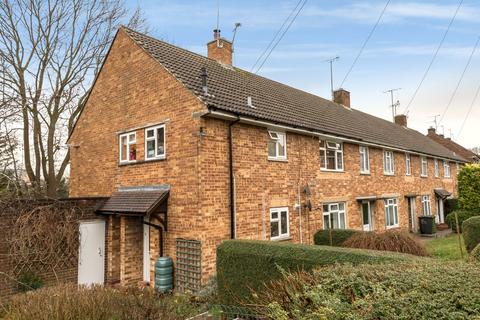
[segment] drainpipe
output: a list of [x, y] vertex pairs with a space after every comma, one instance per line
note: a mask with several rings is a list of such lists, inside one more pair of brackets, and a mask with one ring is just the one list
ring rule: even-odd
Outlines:
[[235, 207], [234, 200], [235, 202], [234, 188], [234, 184], [233, 161], [233, 142], [232, 127], [241, 120], [238, 117], [237, 119], [229, 123], [228, 132], [229, 156], [229, 183], [230, 199], [229, 199], [231, 223], [230, 227], [231, 239], [235, 239]]

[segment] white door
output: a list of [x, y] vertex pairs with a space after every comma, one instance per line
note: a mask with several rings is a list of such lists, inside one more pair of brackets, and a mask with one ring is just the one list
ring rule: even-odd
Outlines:
[[437, 213], [436, 222], [441, 224], [445, 222], [444, 215], [444, 204], [442, 199], [441, 198], [437, 198]]
[[363, 201], [362, 204], [362, 210], [363, 226], [363, 230], [366, 231], [372, 231], [373, 229], [371, 210], [370, 203], [369, 201]]
[[93, 221], [86, 221], [80, 222], [79, 228], [80, 234], [79, 260], [78, 273], [78, 284], [83, 285], [104, 284], [104, 266], [105, 260], [104, 256], [105, 248], [105, 221], [101, 220], [97, 220]]
[[[143, 279], [144, 281], [149, 283], [150, 281], [150, 237], [149, 233], [150, 229], [150, 226], [146, 224], [143, 224]], [[148, 220], [144, 220], [147, 221], [148, 223]]]
[[414, 197], [409, 197], [408, 200], [409, 219], [410, 223], [410, 231], [412, 232], [416, 232], [416, 198]]

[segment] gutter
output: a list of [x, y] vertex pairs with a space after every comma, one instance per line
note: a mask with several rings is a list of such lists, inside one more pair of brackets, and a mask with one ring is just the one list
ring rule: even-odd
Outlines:
[[230, 216], [231, 220], [230, 227], [230, 235], [231, 239], [235, 239], [235, 225], [236, 221], [235, 212], [235, 198], [233, 165], [233, 142], [232, 127], [241, 120], [239, 116], [235, 120], [230, 122], [228, 128], [228, 133], [229, 155], [229, 196]]
[[209, 116], [225, 120], [234, 120], [235, 123], [240, 121], [240, 122], [268, 128], [276, 128], [305, 135], [314, 136], [325, 139], [334, 139], [339, 141], [375, 147], [381, 149], [396, 151], [416, 155], [437, 158], [437, 159], [451, 162], [468, 163], [464, 160], [441, 157], [436, 155], [424, 153], [393, 147], [383, 145], [375, 143], [362, 141], [331, 134], [316, 132], [317, 131], [303, 129], [281, 124], [258, 120], [246, 117], [241, 117], [240, 115], [214, 110], [210, 110], [201, 116]]

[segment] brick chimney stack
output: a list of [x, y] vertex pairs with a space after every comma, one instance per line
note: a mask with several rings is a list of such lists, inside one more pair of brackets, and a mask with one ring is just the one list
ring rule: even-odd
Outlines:
[[214, 33], [214, 39], [207, 44], [208, 53], [208, 57], [226, 65], [232, 65], [232, 43], [229, 41], [221, 37], [220, 30], [215, 28]]
[[395, 123], [402, 126], [407, 127], [407, 116], [403, 114], [400, 114], [395, 116], [394, 121]]
[[350, 92], [341, 88], [335, 91], [334, 92], [334, 102], [342, 105], [348, 108], [351, 108], [350, 103]]
[[427, 136], [435, 136], [436, 134], [436, 129], [432, 127], [428, 128], [428, 131]]

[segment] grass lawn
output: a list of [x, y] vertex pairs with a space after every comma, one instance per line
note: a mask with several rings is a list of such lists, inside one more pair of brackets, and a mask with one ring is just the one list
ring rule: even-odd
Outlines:
[[[425, 244], [429, 253], [432, 257], [444, 260], [461, 260], [461, 255], [458, 242], [458, 238], [457, 234], [453, 234], [443, 238], [434, 239], [426, 242]], [[466, 250], [463, 241], [463, 237], [461, 237], [464, 257], [464, 259], [467, 255]]]

